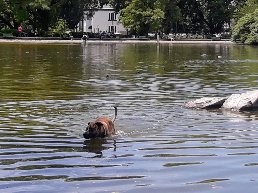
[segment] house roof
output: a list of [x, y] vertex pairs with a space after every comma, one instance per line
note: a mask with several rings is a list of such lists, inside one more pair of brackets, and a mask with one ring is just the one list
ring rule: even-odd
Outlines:
[[108, 5], [105, 5], [101, 8], [96, 8], [88, 10], [86, 11], [114, 11], [114, 7], [113, 9], [112, 7]]

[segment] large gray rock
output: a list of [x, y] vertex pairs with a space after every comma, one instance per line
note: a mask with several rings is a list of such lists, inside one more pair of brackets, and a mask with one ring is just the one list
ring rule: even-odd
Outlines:
[[200, 109], [212, 109], [221, 108], [223, 104], [227, 98], [223, 97], [206, 97], [202, 98], [187, 102], [185, 105], [185, 107], [189, 108]]
[[258, 110], [258, 90], [253, 90], [255, 91], [250, 91], [245, 93], [239, 94], [234, 94], [229, 97], [224, 103], [222, 107], [224, 109], [235, 111], [243, 111], [254, 110]]

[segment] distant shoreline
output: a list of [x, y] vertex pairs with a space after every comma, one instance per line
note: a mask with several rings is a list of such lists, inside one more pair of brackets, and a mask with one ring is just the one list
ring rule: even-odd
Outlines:
[[[0, 39], [0, 43], [11, 43], [30, 44], [84, 44], [84, 41], [80, 39], [69, 40], [65, 40], [45, 39]], [[173, 41], [165, 40], [161, 40], [160, 39], [159, 44], [235, 44], [235, 43], [229, 40], [221, 40], [217, 41], [207, 40], [177, 40]], [[87, 39], [86, 44], [96, 44], [106, 43], [104, 44], [111, 43], [153, 43], [158, 44], [157, 40], [153, 40], [125, 39], [119, 39], [115, 40], [111, 39], [113, 40], [88, 40]]]

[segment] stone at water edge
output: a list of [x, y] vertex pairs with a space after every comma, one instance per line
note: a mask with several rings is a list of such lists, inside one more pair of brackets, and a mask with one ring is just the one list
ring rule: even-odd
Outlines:
[[224, 97], [204, 97], [202, 98], [187, 102], [184, 106], [187, 108], [202, 109], [216, 109], [221, 108], [223, 104], [226, 100], [228, 98]]
[[239, 111], [254, 110], [258, 110], [258, 90], [253, 90], [255, 91], [250, 91], [245, 93], [239, 94], [232, 94], [224, 103], [222, 107], [224, 109], [226, 109], [234, 111]]

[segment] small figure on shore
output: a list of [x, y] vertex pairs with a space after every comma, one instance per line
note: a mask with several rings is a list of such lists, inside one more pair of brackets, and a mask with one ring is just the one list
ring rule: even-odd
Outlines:
[[85, 33], [82, 38], [82, 39], [84, 42], [85, 43], [88, 38], [88, 37]]
[[23, 29], [21, 23], [18, 27], [18, 31], [17, 29], [18, 33], [18, 36], [21, 37], [22, 35], [22, 31]]

